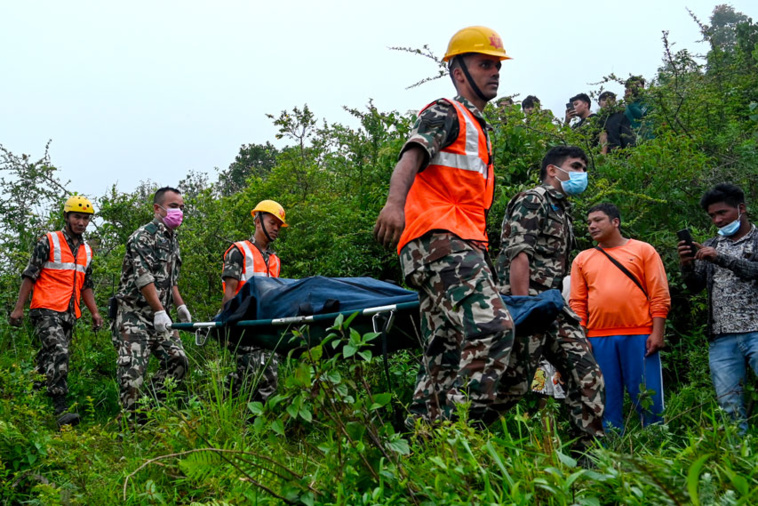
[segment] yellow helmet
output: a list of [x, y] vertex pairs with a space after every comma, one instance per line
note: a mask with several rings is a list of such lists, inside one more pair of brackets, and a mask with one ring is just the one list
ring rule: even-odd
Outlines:
[[92, 204], [89, 199], [83, 196], [79, 195], [73, 195], [67, 199], [64, 205], [64, 213], [72, 212], [76, 212], [86, 214], [94, 214], [94, 209]]
[[285, 211], [283, 207], [278, 203], [272, 200], [263, 200], [257, 204], [255, 208], [251, 212], [251, 214], [254, 218], [256, 212], [264, 212], [269, 213], [280, 219], [282, 223], [281, 227], [287, 227], [285, 219]]
[[478, 53], [495, 56], [501, 60], [512, 59], [506, 53], [501, 39], [497, 32], [489, 28], [481, 26], [472, 26], [460, 30], [451, 38], [446, 52], [442, 61], [448, 62], [452, 57], [463, 54], [470, 53]]

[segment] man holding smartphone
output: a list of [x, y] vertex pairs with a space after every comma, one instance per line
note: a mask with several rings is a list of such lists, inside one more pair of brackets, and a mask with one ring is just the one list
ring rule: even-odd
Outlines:
[[684, 239], [679, 242], [678, 251], [685, 284], [695, 293], [705, 288], [708, 294], [708, 329], [710, 370], [719, 405], [739, 424], [740, 433], [744, 434], [747, 430], [746, 410], [743, 395], [743, 387], [746, 377], [746, 362], [758, 374], [758, 273], [758, 230], [748, 219], [743, 190], [734, 184], [722, 183], [705, 193], [699, 202], [718, 229], [718, 236], [708, 240], [702, 245], [693, 242], [696, 252]]
[[565, 118], [566, 125], [569, 125], [573, 118], [579, 118], [579, 121], [570, 126], [575, 130], [584, 126], [591, 122], [591, 118], [596, 117], [596, 114], [591, 113], [591, 101], [588, 95], [583, 92], [572, 97], [566, 105], [567, 107]]

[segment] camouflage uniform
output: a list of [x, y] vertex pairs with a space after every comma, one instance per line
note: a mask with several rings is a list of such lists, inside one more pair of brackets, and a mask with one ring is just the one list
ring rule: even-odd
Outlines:
[[154, 313], [140, 290], [153, 282], [161, 303], [168, 313], [172, 302], [172, 289], [177, 283], [181, 261], [176, 234], [156, 219], [141, 227], [130, 236], [127, 244], [117, 296], [118, 312], [113, 327], [113, 339], [118, 351], [118, 365], [117, 378], [120, 386], [122, 407], [127, 410], [133, 410], [144, 382], [144, 378], [151, 353], [155, 354], [160, 362], [160, 368], [153, 378], [156, 391], [160, 391], [166, 377], [172, 377], [178, 382], [182, 382], [188, 367], [188, 361], [177, 332], [156, 333], [153, 324]]
[[[426, 346], [410, 409], [411, 415], [431, 421], [451, 416], [456, 404], [471, 400], [471, 417], [484, 420], [492, 411], [488, 408], [494, 402], [499, 380], [505, 370], [514, 339], [513, 324], [508, 311], [499, 295], [487, 256], [486, 245], [464, 240], [444, 230], [434, 230], [407, 243], [400, 252], [400, 261], [407, 284], [419, 290], [421, 330]], [[424, 148], [428, 155], [427, 162], [457, 138], [459, 128], [455, 108], [445, 101], [438, 101], [422, 112], [403, 151], [413, 144]], [[479, 111], [461, 96], [455, 98], [465, 105], [484, 126], [485, 132], [490, 129]]]
[[[535, 371], [543, 355], [556, 367], [565, 381], [571, 421], [583, 439], [603, 435], [602, 418], [605, 400], [604, 380], [579, 323], [579, 317], [566, 305], [552, 329], [542, 334], [536, 334], [523, 341], [517, 341], [512, 357], [514, 365], [503, 380], [498, 395], [500, 409], [505, 409], [515, 403], [529, 391]], [[561, 289], [562, 280], [568, 271], [570, 252], [574, 245], [570, 205], [563, 194], [551, 186], [544, 184], [533, 189], [515, 196], [508, 205], [502, 229], [502, 249], [497, 262], [498, 272], [503, 283], [501, 290], [503, 294], [511, 294], [509, 281], [511, 261], [523, 251], [528, 256], [530, 268], [529, 295], [534, 295], [550, 289]]]
[[[47, 394], [52, 397], [67, 395], [68, 391], [67, 379], [69, 359], [69, 348], [71, 343], [73, 330], [76, 321], [75, 310], [75, 299], [73, 291], [68, 310], [64, 312], [60, 312], [49, 309], [39, 308], [31, 309], [29, 313], [34, 329], [34, 334], [41, 344], [41, 348], [37, 355], [37, 371], [46, 376]], [[36, 281], [39, 277], [45, 263], [50, 259], [50, 246], [47, 236], [43, 236], [36, 244], [27, 266], [20, 276]], [[75, 258], [78, 254], [78, 249], [83, 243], [80, 237], [79, 244], [75, 245], [65, 226], [62, 231], [68, 245]], [[86, 270], [82, 290], [93, 288], [91, 263]]]
[[[231, 389], [232, 395], [237, 396], [242, 391], [252, 393], [251, 399], [263, 402], [276, 392], [278, 384], [278, 360], [275, 353], [256, 346], [228, 343], [229, 350], [236, 355], [236, 370], [227, 376], [227, 388]], [[234, 248], [225, 256], [222, 274], [222, 279], [229, 278], [240, 280], [245, 259], [243, 254], [238, 248]], [[270, 247], [265, 250], [259, 249], [267, 265], [273, 252]], [[248, 240], [257, 247], [254, 235]]]

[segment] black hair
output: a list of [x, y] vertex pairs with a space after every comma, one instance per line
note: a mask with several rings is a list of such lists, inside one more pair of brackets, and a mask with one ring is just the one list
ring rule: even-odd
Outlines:
[[571, 100], [568, 100], [572, 103], [577, 100], [580, 100], [586, 102], [589, 107], [592, 103], [588, 95], [584, 93], [580, 93], [569, 99]]
[[449, 61], [448, 64], [448, 71], [451, 79], [456, 86], [454, 75], [453, 77], [453, 71], [457, 68], [463, 67], [461, 66], [465, 64], [465, 58], [472, 53], [464, 53], [453, 56]]
[[717, 185], [703, 195], [700, 201], [700, 206], [707, 212], [708, 208], [710, 205], [723, 202], [732, 207], [737, 207], [745, 202], [744, 191], [739, 187], [729, 183], [722, 183]]
[[155, 192], [153, 200], [153, 204], [162, 204], [164, 200], [165, 193], [169, 192], [173, 192], [177, 194], [181, 195], [181, 193], [178, 189], [168, 186], [160, 188]]
[[587, 164], [589, 163], [586, 154], [581, 148], [574, 146], [568, 146], [562, 145], [551, 148], [542, 160], [540, 174], [540, 179], [544, 181], [547, 176], [547, 167], [550, 165], [560, 166], [567, 158], [578, 158], [582, 160]]
[[610, 91], [605, 91], [599, 95], [598, 101], [604, 100], [605, 99], [609, 97], [616, 99], [616, 94]]
[[607, 215], [611, 221], [614, 219], [619, 219], [619, 227], [621, 224], [621, 216], [618, 208], [614, 204], [605, 202], [592, 206], [587, 212], [587, 216], [592, 213], [597, 212], [601, 212]]
[[522, 110], [526, 108], [533, 108], [539, 106], [541, 102], [540, 101], [536, 96], [530, 95], [529, 94], [522, 102]]

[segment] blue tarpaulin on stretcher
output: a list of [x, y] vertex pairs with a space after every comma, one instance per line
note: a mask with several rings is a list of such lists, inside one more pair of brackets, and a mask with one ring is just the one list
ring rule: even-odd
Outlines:
[[[214, 318], [214, 329], [218, 338], [247, 345], [253, 345], [286, 353], [293, 349], [309, 347], [318, 343], [339, 314], [347, 315], [360, 312], [350, 326], [361, 332], [377, 330], [377, 323], [386, 323], [388, 315], [392, 312], [394, 323], [388, 328], [384, 327], [388, 350], [420, 347], [418, 297], [416, 292], [404, 289], [394, 284], [364, 277], [331, 278], [317, 276], [299, 279], [255, 277], [248, 281], [236, 296], [226, 304], [223, 311]], [[503, 296], [516, 325], [517, 334], [528, 334], [542, 330], [552, 324], [564, 303], [559, 290], [550, 290], [537, 297]], [[309, 326], [303, 336], [294, 338], [291, 331], [305, 325]], [[201, 328], [210, 324], [174, 324], [174, 328]]]

